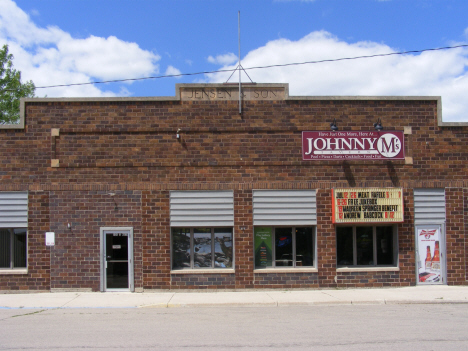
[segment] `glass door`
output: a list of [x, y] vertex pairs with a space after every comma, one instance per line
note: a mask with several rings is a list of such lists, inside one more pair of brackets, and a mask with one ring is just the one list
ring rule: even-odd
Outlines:
[[101, 291], [122, 290], [128, 290], [133, 291], [133, 267], [132, 260], [133, 256], [132, 233], [132, 229], [118, 228], [109, 228], [101, 230]]

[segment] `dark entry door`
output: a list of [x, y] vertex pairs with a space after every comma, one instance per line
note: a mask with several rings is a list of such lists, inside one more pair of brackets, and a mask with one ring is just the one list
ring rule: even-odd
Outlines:
[[102, 261], [101, 290], [106, 291], [116, 289], [121, 290], [123, 289], [133, 291], [133, 270], [132, 257], [133, 253], [132, 236], [132, 230], [116, 228], [112, 230], [103, 230], [101, 235], [102, 245], [101, 244]]
[[125, 289], [129, 288], [129, 271], [128, 242], [128, 233], [106, 233], [106, 289]]

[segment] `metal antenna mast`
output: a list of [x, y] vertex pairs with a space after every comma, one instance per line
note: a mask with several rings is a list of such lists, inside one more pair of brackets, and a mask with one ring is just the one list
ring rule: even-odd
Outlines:
[[239, 114], [242, 114], [242, 97], [241, 78], [241, 71], [242, 69], [252, 83], [253, 83], [252, 79], [250, 77], [244, 69], [241, 64], [241, 52], [240, 31], [240, 11], [238, 11], [238, 65], [226, 82], [227, 83], [231, 78], [237, 69], [238, 71], [239, 69]]
[[242, 114], [242, 102], [241, 98], [242, 94], [241, 87], [241, 62], [241, 52], [240, 33], [240, 11], [238, 11], [238, 59], [239, 65], [238, 63], [239, 75], [239, 114]]

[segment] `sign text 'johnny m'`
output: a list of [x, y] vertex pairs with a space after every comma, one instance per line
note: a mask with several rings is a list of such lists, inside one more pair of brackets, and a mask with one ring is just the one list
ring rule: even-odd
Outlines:
[[395, 160], [404, 159], [404, 133], [401, 131], [347, 131], [339, 132], [317, 131], [306, 131], [302, 133], [302, 148], [303, 160], [339, 160], [362, 159], [378, 160], [385, 159], [393, 159]]

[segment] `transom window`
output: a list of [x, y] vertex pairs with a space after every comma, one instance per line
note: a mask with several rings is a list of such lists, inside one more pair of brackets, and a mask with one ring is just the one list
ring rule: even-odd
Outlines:
[[315, 227], [255, 227], [255, 237], [254, 241], [255, 251], [255, 268], [260, 269], [260, 268], [309, 267], [314, 267], [315, 233]]
[[337, 252], [337, 265], [342, 267], [351, 266], [396, 266], [396, 239], [395, 228], [392, 226], [340, 226], [336, 228]]
[[203, 268], [207, 269], [214, 268], [232, 268], [233, 246], [233, 233], [232, 228], [172, 228], [172, 269], [196, 269]]
[[11, 269], [18, 268], [27, 268], [27, 228], [0, 228], [0, 268], [7, 268]]

